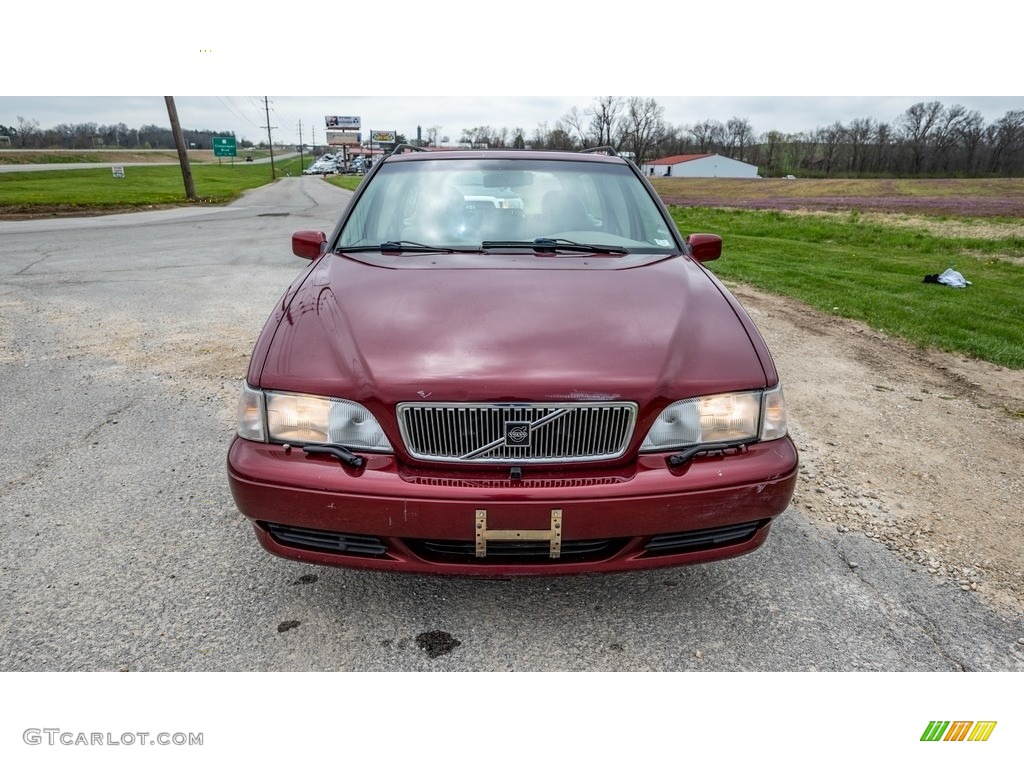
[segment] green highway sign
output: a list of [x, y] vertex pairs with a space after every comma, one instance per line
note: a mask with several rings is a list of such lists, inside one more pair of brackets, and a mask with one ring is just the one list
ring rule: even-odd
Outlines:
[[237, 155], [236, 144], [236, 139], [233, 137], [213, 137], [212, 142], [215, 157], [233, 157]]

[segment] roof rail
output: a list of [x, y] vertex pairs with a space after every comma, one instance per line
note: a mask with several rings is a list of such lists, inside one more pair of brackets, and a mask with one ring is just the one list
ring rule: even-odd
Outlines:
[[414, 151], [425, 152], [430, 151], [426, 148], [410, 144], [398, 144], [390, 154], [391, 155], [403, 154], [406, 151]]
[[581, 150], [581, 153], [585, 153], [604, 154], [612, 156], [620, 156], [614, 147], [608, 145], [596, 147], [588, 148]]

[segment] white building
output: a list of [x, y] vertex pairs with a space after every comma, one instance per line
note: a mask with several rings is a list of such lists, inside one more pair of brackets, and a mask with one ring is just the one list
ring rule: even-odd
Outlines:
[[715, 154], [689, 154], [668, 157], [644, 163], [641, 167], [644, 174], [653, 177], [715, 178], [758, 178], [757, 166]]

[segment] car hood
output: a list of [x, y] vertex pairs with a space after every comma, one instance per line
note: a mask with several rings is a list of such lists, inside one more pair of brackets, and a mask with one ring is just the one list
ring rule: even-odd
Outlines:
[[757, 388], [774, 383], [775, 372], [757, 331], [732, 297], [701, 265], [682, 257], [627, 261], [604, 258], [507, 257], [422, 255], [395, 258], [396, 268], [330, 253], [317, 261], [285, 297], [257, 345], [249, 375], [250, 382], [263, 388], [324, 394], [385, 407], [408, 401], [578, 401], [633, 400], [644, 406], [702, 394]]

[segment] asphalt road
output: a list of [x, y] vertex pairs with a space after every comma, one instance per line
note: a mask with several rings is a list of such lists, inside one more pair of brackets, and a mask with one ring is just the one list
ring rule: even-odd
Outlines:
[[232, 501], [225, 478], [225, 454], [233, 432], [235, 395], [253, 342], [281, 292], [306, 263], [290, 254], [290, 234], [297, 229], [330, 229], [350, 195], [315, 178], [288, 178], [249, 194], [235, 205], [89, 218], [0, 223], [0, 416], [5, 444], [0, 502], [0, 667], [5, 671], [259, 671], [263, 670], [432, 671], [738, 671], [857, 670], [891, 671], [1024, 670], [1020, 630], [970, 594], [915, 571], [874, 541], [816, 527], [792, 508], [779, 519], [765, 548], [744, 558], [690, 568], [606, 576], [510, 581], [451, 580], [327, 569], [277, 559], [262, 551]]

